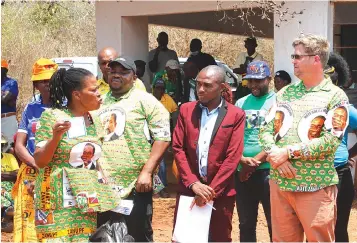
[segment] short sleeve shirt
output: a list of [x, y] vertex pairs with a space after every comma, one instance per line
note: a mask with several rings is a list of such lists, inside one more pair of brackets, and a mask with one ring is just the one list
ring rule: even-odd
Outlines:
[[[109, 196], [100, 193], [104, 192], [107, 186], [98, 182], [99, 177], [97, 171], [90, 170], [82, 168], [78, 165], [91, 161], [96, 161], [97, 166], [101, 160], [103, 152], [102, 148], [103, 132], [99, 118], [92, 116], [93, 123], [87, 127], [83, 124], [86, 134], [82, 136], [69, 138], [67, 132], [63, 134], [62, 138], [59, 143], [49, 164], [39, 170], [39, 174], [36, 178], [35, 191], [35, 204], [37, 209], [45, 210], [69, 208], [80, 202], [74, 193], [73, 188], [69, 182], [73, 183], [77, 187], [84, 188], [82, 194], [87, 194], [89, 199], [91, 197], [104, 206], [112, 203], [108, 200]], [[42, 114], [37, 124], [36, 139], [36, 146], [42, 147], [48, 141], [52, 138], [52, 127], [58, 120], [68, 120], [73, 118], [72, 114], [67, 110], [51, 109], [46, 109]], [[86, 175], [86, 179], [82, 180], [74, 179], [70, 181], [67, 176], [73, 170], [82, 175]], [[102, 191], [96, 190], [98, 187], [102, 188]], [[102, 201], [102, 195], [107, 196]]]
[[27, 142], [26, 147], [32, 156], [35, 150], [35, 137], [37, 125], [37, 122], [40, 118], [43, 111], [48, 107], [43, 104], [42, 102], [42, 98], [39, 96], [37, 96], [37, 99], [29, 103], [25, 108], [22, 114], [22, 118], [20, 123], [19, 126], [18, 132], [27, 134]]
[[151, 150], [150, 138], [156, 141], [171, 141], [170, 130], [169, 113], [161, 103], [149, 93], [133, 88], [121, 97], [117, 99], [108, 92], [104, 99], [104, 103], [97, 113], [101, 120], [105, 135], [103, 145], [103, 151], [106, 163], [102, 165], [104, 171], [108, 173], [114, 180], [122, 197], [128, 196], [135, 184], [136, 180], [144, 165], [148, 160]]
[[[16, 102], [18, 94], [18, 84], [16, 80], [8, 77], [5, 77], [1, 84], [1, 93], [2, 97], [7, 92], [9, 92], [13, 94], [14, 96], [14, 102]], [[1, 107], [1, 113], [16, 112], [16, 107], [12, 107], [7, 105], [2, 102]]]

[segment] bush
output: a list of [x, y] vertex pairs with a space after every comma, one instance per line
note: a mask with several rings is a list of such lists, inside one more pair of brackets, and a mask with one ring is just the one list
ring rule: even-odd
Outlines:
[[[95, 14], [95, 5], [91, 2], [61, 1], [39, 2], [17, 2], [5, 1], [2, 7], [1, 16], [2, 58], [10, 60], [9, 75], [18, 80], [19, 86], [19, 94], [17, 110], [20, 117], [24, 107], [32, 96], [31, 72], [33, 63], [38, 59], [42, 57], [48, 58], [59, 57], [86, 56], [96, 56], [96, 37]], [[208, 53], [232, 67], [235, 63], [236, 58], [240, 52], [245, 51], [243, 42], [246, 36], [239, 36], [163, 26], [149, 25], [149, 49], [157, 48], [156, 38], [159, 32], [166, 31], [169, 36], [169, 48], [176, 50], [179, 57], [187, 57], [189, 53], [189, 44], [191, 39], [199, 37], [203, 43], [203, 51]], [[273, 39], [258, 38], [258, 46], [257, 51], [261, 53], [272, 67], [273, 63]]]

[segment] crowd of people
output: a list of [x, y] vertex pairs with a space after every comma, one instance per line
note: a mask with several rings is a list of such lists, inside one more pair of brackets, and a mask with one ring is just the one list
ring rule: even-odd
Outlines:
[[[310, 242], [348, 242], [348, 221], [355, 193], [351, 171], [357, 160], [357, 144], [348, 150], [347, 141], [348, 132], [357, 132], [357, 111], [341, 87], [351, 86], [351, 79], [348, 64], [340, 55], [329, 51], [329, 44], [325, 38], [317, 35], [302, 35], [293, 42], [292, 66], [299, 81], [291, 84], [291, 77], [286, 71], [280, 70], [272, 74], [262, 55], [256, 52], [257, 42], [253, 36], [245, 40], [246, 52], [240, 54], [233, 70], [239, 77], [238, 91], [235, 96], [226, 82], [226, 74], [211, 55], [202, 52], [202, 41], [194, 38], [190, 44], [190, 56], [181, 68], [176, 52], [168, 48], [168, 35], [163, 31], [157, 37], [158, 47], [148, 53], [152, 93], [147, 92], [142, 80], [147, 65], [145, 61], [119, 55], [113, 47], [104, 48], [98, 52], [98, 64], [103, 76], [98, 80], [90, 71], [80, 68], [60, 69], [51, 59], [41, 58], [34, 63], [32, 71], [33, 96], [23, 111], [19, 125], [16, 118], [16, 102], [19, 91], [17, 81], [7, 76], [9, 65], [5, 59], [1, 63], [2, 98], [1, 110], [2, 142], [1, 185], [2, 231], [14, 232], [13, 242], [92, 241], [91, 236], [104, 229], [108, 222], [124, 222], [131, 240], [138, 242], [153, 242], [153, 197], [169, 197], [165, 153], [172, 149], [178, 181], [174, 226], [176, 222], [181, 195], [192, 197], [192, 206], [204, 207], [213, 200], [213, 209], [211, 217], [208, 238], [210, 242], [231, 242], [232, 218], [235, 205], [239, 216], [240, 242], [257, 242], [256, 231], [259, 203], [263, 207], [271, 242], [301, 242], [305, 239]], [[276, 92], [268, 87], [273, 79]]]

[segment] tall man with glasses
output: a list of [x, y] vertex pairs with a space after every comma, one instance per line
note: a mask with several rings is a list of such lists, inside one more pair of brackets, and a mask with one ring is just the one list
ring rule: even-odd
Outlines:
[[[271, 214], [273, 237], [273, 242], [302, 242], [304, 238], [304, 231], [309, 242], [331, 242], [335, 240], [336, 201], [338, 177], [334, 167], [334, 153], [341, 142], [339, 138], [343, 132], [335, 130], [332, 125], [334, 110], [340, 107], [346, 107], [348, 103], [348, 98], [342, 90], [333, 84], [329, 77], [324, 77], [323, 69], [327, 62], [329, 53], [329, 44], [325, 38], [315, 35], [304, 35], [293, 42], [294, 51], [293, 57], [294, 73], [301, 81], [285, 87], [278, 93], [276, 102], [266, 120], [267, 124], [261, 129], [260, 140], [262, 147], [268, 154], [267, 160], [271, 165], [270, 184]], [[308, 135], [310, 124], [315, 117], [322, 116], [327, 118], [317, 138], [309, 139]], [[279, 129], [280, 139], [276, 141], [274, 119], [277, 112], [284, 113], [284, 120]]]

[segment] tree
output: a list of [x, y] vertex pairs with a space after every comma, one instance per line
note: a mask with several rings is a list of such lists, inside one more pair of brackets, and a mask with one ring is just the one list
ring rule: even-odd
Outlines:
[[[218, 21], [222, 21], [225, 23], [229, 22], [233, 25], [236, 20], [242, 20], [243, 24], [247, 24], [252, 35], [255, 33], [265, 34], [258, 27], [251, 23], [250, 18], [257, 15], [263, 20], [271, 22], [272, 20], [270, 16], [278, 16], [275, 26], [279, 27], [283, 22], [287, 22], [295, 18], [299, 15], [303, 14], [305, 9], [298, 11], [292, 11], [286, 6], [286, 2], [284, 1], [279, 2], [270, 0], [257, 0], [251, 1], [245, 0], [239, 2], [232, 5], [231, 9], [233, 9], [233, 14], [232, 14], [222, 7], [222, 1], [217, 1], [217, 13], [222, 13], [223, 17]], [[298, 20], [300, 25], [301, 21]]]

